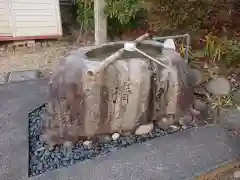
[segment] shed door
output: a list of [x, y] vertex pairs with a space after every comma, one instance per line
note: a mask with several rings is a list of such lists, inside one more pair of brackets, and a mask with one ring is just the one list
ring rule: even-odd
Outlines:
[[9, 17], [9, 2], [5, 0], [0, 0], [0, 36], [11, 36], [13, 35], [11, 25], [11, 19]]
[[19, 37], [28, 36], [50, 36], [61, 35], [62, 33], [61, 22], [60, 18], [59, 1], [57, 0], [12, 0], [11, 7], [11, 11], [13, 19], [14, 26], [15, 36]]

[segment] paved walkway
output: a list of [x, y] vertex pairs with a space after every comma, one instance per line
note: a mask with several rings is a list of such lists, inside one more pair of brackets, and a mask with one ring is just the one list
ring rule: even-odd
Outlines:
[[[133, 145], [118, 152], [113, 152], [100, 157], [95, 160], [89, 160], [64, 168], [48, 172], [39, 176], [30, 178], [33, 180], [107, 180], [113, 179], [116, 180], [124, 180], [128, 179], [135, 180], [170, 180], [184, 180], [189, 179], [228, 161], [237, 158], [240, 152], [239, 140], [235, 139], [222, 129], [218, 127], [200, 127], [202, 128], [188, 130], [152, 140], [139, 145]], [[45, 102], [46, 85], [46, 81], [40, 80], [10, 84], [0, 85], [0, 180], [28, 180], [28, 113]]]
[[95, 160], [86, 161], [69, 167], [46, 173], [39, 177], [31, 178], [34, 180], [185, 180], [190, 179], [219, 165], [234, 159], [240, 153], [240, 149], [237, 144], [237, 141], [229, 138], [228, 134], [221, 129], [216, 127], [204, 127], [197, 129], [192, 129], [186, 132], [177, 133], [152, 140], [140, 145], [133, 145], [118, 152], [110, 153]]
[[32, 81], [17, 83], [12, 84], [0, 85], [0, 180], [19, 180], [24, 177], [28, 177], [28, 113], [38, 106], [44, 103], [45, 99], [44, 100], [46, 89], [46, 81]]

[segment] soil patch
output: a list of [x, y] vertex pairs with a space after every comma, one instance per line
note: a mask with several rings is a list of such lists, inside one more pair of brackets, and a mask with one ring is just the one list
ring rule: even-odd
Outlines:
[[[197, 180], [239, 180], [240, 178], [240, 160], [236, 160], [236, 161], [225, 164], [214, 170], [210, 172], [199, 176], [194, 179]], [[238, 177], [236, 176], [237, 174], [238, 176]]]
[[28, 47], [21, 47], [15, 50], [11, 48], [2, 48], [1, 52], [0, 61], [0, 73], [6, 72], [19, 71], [34, 70], [39, 69], [43, 70], [48, 69], [52, 69], [58, 64], [60, 57], [65, 55], [72, 47], [73, 46], [69, 43], [64, 41], [54, 41], [48, 46], [41, 46], [40, 42], [36, 43], [36, 47], [26, 48]]

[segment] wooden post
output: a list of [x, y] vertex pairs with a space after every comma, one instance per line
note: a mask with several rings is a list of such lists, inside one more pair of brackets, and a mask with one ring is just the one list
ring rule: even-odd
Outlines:
[[94, 12], [95, 30], [95, 43], [97, 46], [102, 44], [106, 42], [107, 40], [107, 18], [104, 13], [104, 9], [106, 4], [105, 0], [94, 0]]

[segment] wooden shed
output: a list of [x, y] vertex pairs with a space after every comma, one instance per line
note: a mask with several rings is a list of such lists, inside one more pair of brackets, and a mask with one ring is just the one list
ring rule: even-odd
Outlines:
[[54, 39], [62, 36], [62, 26], [61, 21], [59, 0], [0, 0], [0, 41], [20, 40], [47, 39]]

